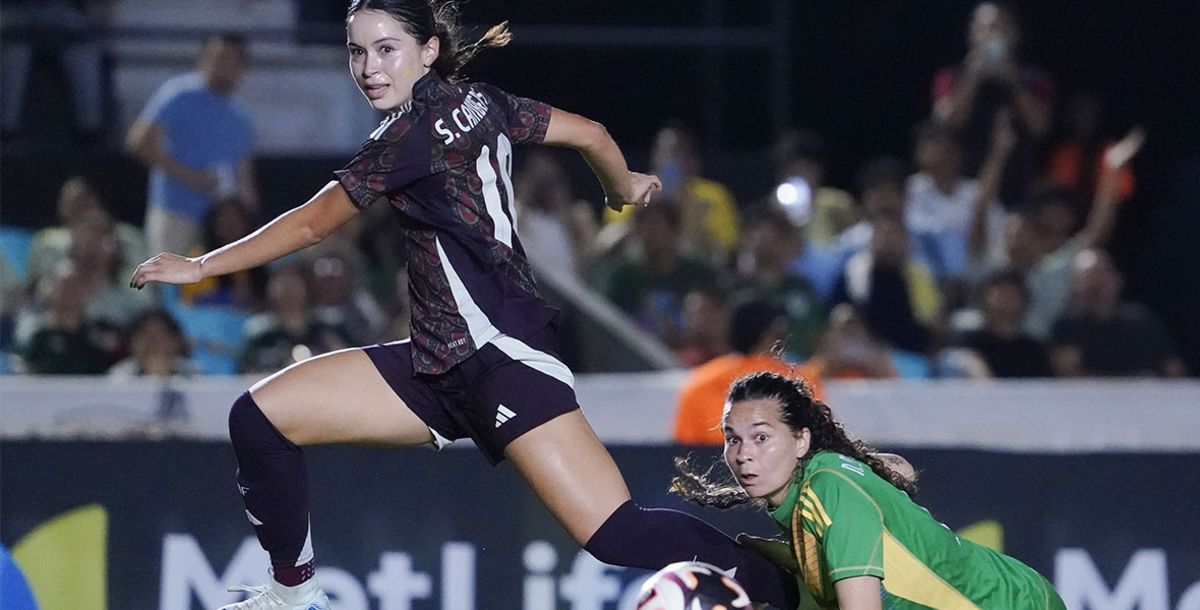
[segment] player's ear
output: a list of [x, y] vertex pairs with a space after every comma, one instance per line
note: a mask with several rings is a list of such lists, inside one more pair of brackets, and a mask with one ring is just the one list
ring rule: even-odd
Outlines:
[[795, 432], [794, 435], [797, 441], [796, 450], [796, 458], [801, 459], [806, 456], [809, 452], [811, 444], [811, 433], [810, 429], [806, 427], [801, 429], [799, 432]]
[[422, 46], [421, 53], [422, 64], [426, 68], [432, 67], [439, 55], [440, 49], [440, 41], [439, 37], [435, 35], [430, 37], [428, 41]]

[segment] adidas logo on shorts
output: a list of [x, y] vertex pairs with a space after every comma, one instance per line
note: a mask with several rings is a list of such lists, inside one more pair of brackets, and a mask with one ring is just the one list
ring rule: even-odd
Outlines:
[[495, 423], [495, 428], [499, 428], [503, 424], [512, 418], [516, 415], [513, 411], [501, 404], [498, 406]]

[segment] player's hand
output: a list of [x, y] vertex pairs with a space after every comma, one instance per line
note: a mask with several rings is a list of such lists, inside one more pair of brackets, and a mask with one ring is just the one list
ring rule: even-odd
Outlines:
[[197, 282], [203, 279], [201, 272], [199, 258], [192, 258], [170, 253], [160, 253], [139, 265], [134, 272], [130, 282], [130, 287], [140, 289], [150, 282], [158, 282], [172, 284], [188, 284]]
[[661, 181], [657, 176], [644, 174], [636, 172], [629, 172], [630, 177], [627, 192], [618, 194], [606, 193], [606, 205], [610, 208], [619, 212], [627, 205], [636, 205], [645, 206], [650, 203], [654, 195], [661, 191], [662, 187]]
[[1127, 164], [1137, 154], [1144, 143], [1146, 135], [1144, 129], [1140, 126], [1136, 126], [1121, 140], [1106, 151], [1104, 155], [1104, 165], [1110, 169], [1117, 169]]

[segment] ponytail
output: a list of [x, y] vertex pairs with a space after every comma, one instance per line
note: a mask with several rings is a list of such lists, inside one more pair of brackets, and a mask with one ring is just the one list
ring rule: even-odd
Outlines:
[[423, 45], [436, 35], [439, 40], [439, 54], [432, 67], [444, 80], [454, 81], [459, 79], [462, 68], [482, 49], [506, 46], [513, 39], [507, 21], [493, 26], [475, 43], [464, 45], [461, 40], [460, 11], [458, 0], [351, 0], [346, 17], [363, 10], [376, 10], [387, 14], [398, 21]]

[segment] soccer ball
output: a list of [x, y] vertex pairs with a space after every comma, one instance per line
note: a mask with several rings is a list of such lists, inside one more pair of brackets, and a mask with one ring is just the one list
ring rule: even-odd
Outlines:
[[752, 608], [749, 596], [737, 582], [717, 567], [706, 563], [693, 561], [674, 563], [657, 572], [643, 584], [638, 599], [637, 610], [735, 610]]

